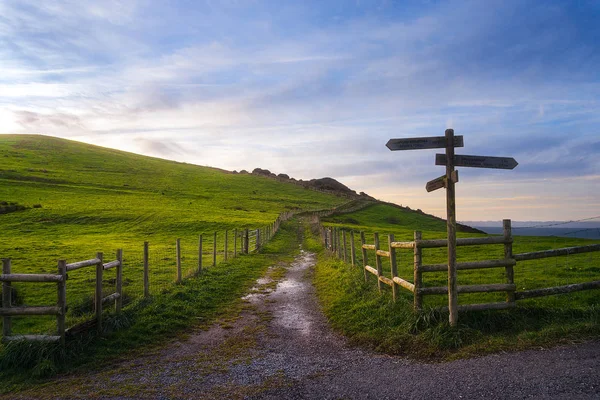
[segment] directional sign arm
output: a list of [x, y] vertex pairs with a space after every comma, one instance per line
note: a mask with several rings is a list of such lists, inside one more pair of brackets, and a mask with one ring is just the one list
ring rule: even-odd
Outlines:
[[[482, 168], [503, 169], [513, 169], [519, 164], [514, 158], [508, 157], [477, 156], [470, 155], [454, 155], [454, 166]], [[437, 165], [446, 165], [446, 155], [437, 153], [435, 163]]]
[[[386, 147], [393, 151], [398, 150], [414, 150], [438, 148], [446, 148], [446, 138], [442, 136], [437, 137], [421, 137], [411, 138], [391, 139], [387, 142]], [[463, 136], [459, 135], [454, 136], [454, 147], [464, 147]]]

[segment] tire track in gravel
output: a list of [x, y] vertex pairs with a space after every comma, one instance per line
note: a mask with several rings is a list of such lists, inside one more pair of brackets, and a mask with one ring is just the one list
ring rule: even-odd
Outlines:
[[278, 399], [409, 399], [462, 398], [511, 399], [515, 398], [600, 399], [600, 343], [596, 342], [547, 350], [500, 354], [445, 363], [429, 364], [374, 353], [346, 345], [344, 338], [332, 332], [319, 308], [310, 274], [316, 258], [312, 253], [302, 252], [288, 267], [284, 278], [278, 281], [276, 276], [283, 266], [273, 266], [244, 299], [245, 304], [236, 320], [218, 322], [208, 330], [195, 332], [186, 340], [173, 343], [160, 350], [137, 359], [124, 362], [111, 371], [66, 378], [58, 382], [45, 396], [38, 393], [31, 397], [64, 398], [166, 399], [229, 398]]

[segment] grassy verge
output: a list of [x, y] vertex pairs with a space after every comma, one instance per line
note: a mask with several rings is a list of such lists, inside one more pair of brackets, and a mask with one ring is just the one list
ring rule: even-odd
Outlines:
[[[432, 360], [447, 360], [504, 351], [509, 351], [574, 342], [600, 337], [600, 306], [597, 302], [597, 293], [591, 292], [564, 296], [562, 299], [534, 300], [519, 304], [518, 308], [513, 310], [476, 312], [461, 314], [458, 328], [451, 328], [447, 321], [447, 315], [429, 308], [418, 314], [413, 313], [411, 294], [402, 290], [397, 302], [392, 302], [391, 291], [386, 287], [382, 294], [378, 292], [374, 277], [370, 276], [366, 284], [361, 267], [353, 267], [332, 257], [321, 249], [318, 254], [318, 262], [315, 270], [314, 283], [324, 311], [334, 328], [349, 338], [354, 344], [366, 346], [385, 353]], [[320, 249], [313, 237], [307, 245], [314, 250]]]
[[240, 298], [265, 271], [269, 266], [281, 261], [291, 261], [298, 248], [297, 223], [284, 223], [276, 236], [257, 254], [240, 257], [205, 270], [198, 276], [189, 279], [162, 294], [128, 308], [120, 315], [110, 315], [107, 321], [105, 334], [100, 339], [94, 332], [69, 342], [64, 350], [59, 347], [47, 345], [17, 344], [5, 347], [0, 354], [0, 393], [13, 392], [43, 382], [44, 377], [66, 372], [99, 368], [115, 360], [163, 343], [167, 340], [183, 334], [192, 326], [210, 326], [217, 318], [236, 313], [242, 304]]

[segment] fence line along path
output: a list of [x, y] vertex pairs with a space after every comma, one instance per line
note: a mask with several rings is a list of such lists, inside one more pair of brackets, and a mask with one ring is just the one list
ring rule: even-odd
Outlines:
[[[472, 238], [456, 238], [456, 246], [471, 246], [504, 245], [504, 257], [499, 259], [463, 262], [456, 262], [456, 271], [473, 270], [487, 270], [499, 268], [505, 268], [505, 281], [496, 283], [463, 285], [456, 285], [457, 294], [468, 293], [481, 293], [506, 292], [506, 300], [502, 302], [458, 305], [458, 311], [496, 310], [516, 307], [516, 301], [524, 299], [600, 288], [600, 280], [529, 290], [517, 291], [514, 268], [519, 261], [539, 259], [600, 251], [600, 244], [596, 244], [517, 254], [513, 254], [513, 241], [511, 220], [503, 220], [503, 235]], [[429, 295], [449, 295], [449, 286], [438, 286], [428, 287], [424, 285], [424, 274], [448, 270], [448, 264], [424, 264], [423, 260], [422, 249], [443, 248], [448, 246], [448, 239], [430, 240], [422, 240], [421, 231], [414, 231], [414, 241], [403, 242], [395, 241], [393, 235], [388, 235], [388, 250], [380, 249], [379, 233], [373, 233], [373, 244], [367, 244], [365, 232], [360, 232], [360, 239], [365, 281], [370, 274], [376, 276], [379, 292], [387, 285], [391, 287], [394, 302], [401, 287], [414, 295], [414, 310], [419, 311], [423, 305], [423, 297]], [[346, 257], [346, 231], [336, 227], [321, 227], [321, 236], [323, 244], [332, 254], [345, 261]], [[397, 260], [397, 250], [412, 250], [414, 263], [412, 281], [407, 277], [398, 277]], [[350, 256], [352, 267], [357, 265], [354, 238], [354, 231], [350, 231]], [[384, 276], [382, 266], [382, 258], [388, 258], [390, 262], [390, 276]], [[374, 266], [369, 264], [369, 251], [374, 257]], [[441, 310], [448, 311], [448, 307], [440, 307]]]

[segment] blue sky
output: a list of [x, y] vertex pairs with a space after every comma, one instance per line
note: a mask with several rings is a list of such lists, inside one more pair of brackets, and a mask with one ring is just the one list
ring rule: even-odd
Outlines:
[[445, 216], [444, 191], [426, 193], [424, 183], [443, 174], [443, 168], [434, 165], [435, 151], [390, 152], [384, 145], [390, 138], [442, 135], [448, 126], [465, 137], [465, 146], [456, 153], [514, 157], [520, 165], [512, 172], [461, 168], [457, 205], [458, 220], [576, 220], [600, 214], [600, 1], [242, 1], [56, 1], [0, 0], [0, 133], [42, 133], [160, 157], [233, 170], [264, 168], [301, 179], [329, 176], [376, 197]]

